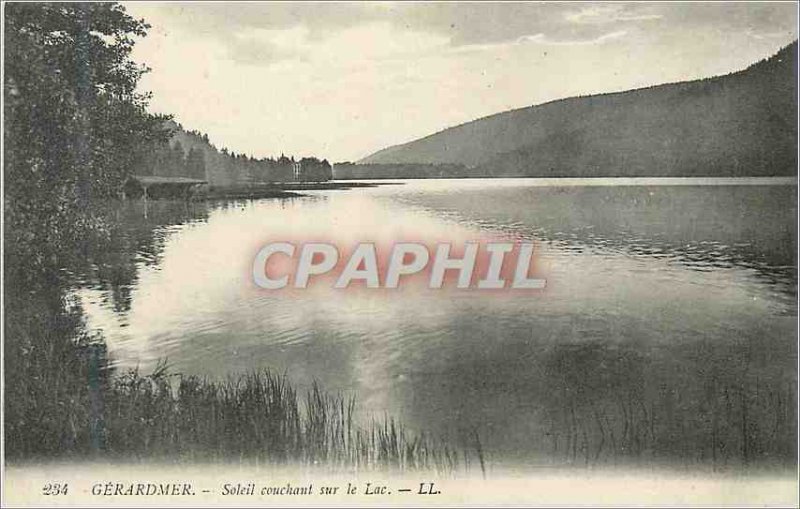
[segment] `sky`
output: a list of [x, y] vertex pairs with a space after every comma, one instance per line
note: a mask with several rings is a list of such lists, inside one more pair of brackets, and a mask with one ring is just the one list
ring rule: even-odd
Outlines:
[[410, 141], [471, 120], [507, 110], [578, 95], [617, 91], [738, 71], [771, 54], [797, 38], [796, 2], [710, 3], [594, 3], [366, 2], [200, 3], [123, 2], [129, 13], [150, 23], [149, 35], [136, 43], [132, 58], [152, 69], [140, 82], [140, 89], [152, 92], [151, 111], [172, 114], [186, 128], [206, 132], [216, 146], [259, 157], [280, 155], [315, 156], [336, 162], [360, 159], [381, 148]]

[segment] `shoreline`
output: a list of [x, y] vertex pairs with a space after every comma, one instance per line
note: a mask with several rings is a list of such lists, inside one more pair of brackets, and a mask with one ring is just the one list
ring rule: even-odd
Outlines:
[[[524, 181], [527, 185], [532, 184], [544, 186], [644, 186], [648, 185], [661, 186], [746, 185], [789, 185], [798, 186], [798, 176], [759, 176], [725, 177], [692, 176], [682, 177], [552, 177], [518, 176], [455, 177], [408, 177], [396, 176], [389, 178], [378, 177], [353, 179], [363, 183], [375, 183], [380, 185], [385, 180], [456, 181], [481, 182], [486, 181]], [[338, 182], [345, 182], [349, 179], [334, 179]], [[403, 182], [394, 182], [394, 184], [403, 184]]]
[[382, 182], [378, 183], [358, 181], [348, 182], [328, 181], [326, 182], [299, 182], [264, 184], [240, 185], [212, 187], [206, 192], [196, 195], [195, 199], [215, 200], [220, 199], [250, 199], [273, 198], [289, 198], [305, 196], [300, 192], [307, 191], [345, 190], [363, 188], [373, 188], [388, 185], [402, 185], [402, 183], [394, 182]]

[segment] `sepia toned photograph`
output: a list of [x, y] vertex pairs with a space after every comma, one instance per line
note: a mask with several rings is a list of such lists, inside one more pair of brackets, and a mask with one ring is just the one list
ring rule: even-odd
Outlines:
[[2, 507], [798, 507], [798, 2], [765, 2], [157, 1], [107, 2], [3, 1]]

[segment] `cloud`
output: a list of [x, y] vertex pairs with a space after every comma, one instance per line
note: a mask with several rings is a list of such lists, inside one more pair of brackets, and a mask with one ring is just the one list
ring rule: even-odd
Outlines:
[[[363, 37], [377, 36], [374, 43], [367, 38], [353, 48], [357, 55], [371, 52], [370, 45], [381, 45], [372, 57], [396, 58], [400, 48], [388, 49], [392, 42], [383, 38], [387, 33], [413, 47], [415, 55], [425, 48], [438, 52], [442, 41], [453, 50], [469, 52], [522, 41], [553, 45], [591, 45], [626, 36], [633, 40], [654, 34], [677, 34], [684, 30], [728, 32], [750, 30], [755, 38], [795, 29], [794, 6], [789, 4], [722, 3], [550, 3], [512, 2], [499, 4], [463, 2], [285, 2], [225, 4], [214, 2], [142, 3], [130, 4], [138, 12], [168, 24], [171, 29], [215, 39], [227, 47], [230, 58], [251, 65], [265, 65], [292, 60], [308, 61], [316, 50], [324, 50], [326, 41], [340, 41], [344, 34], [362, 33]], [[403, 33], [409, 33], [425, 42], [421, 47]], [[299, 38], [282, 40], [283, 36]]]
[[308, 60], [307, 49], [309, 45], [309, 30], [304, 25], [291, 28], [283, 29], [267, 29], [249, 28], [233, 35], [232, 39], [227, 47], [229, 55], [233, 61], [246, 64], [260, 64], [266, 62], [279, 62], [287, 60], [297, 60], [304, 61]]
[[749, 36], [757, 40], [761, 40], [780, 39], [795, 35], [792, 30], [786, 31], [763, 32], [759, 33], [748, 28], [745, 33]]
[[325, 67], [347, 65], [369, 61], [386, 61], [423, 56], [431, 52], [445, 48], [449, 45], [450, 38], [430, 33], [402, 30], [387, 22], [373, 22], [359, 26], [352, 26], [342, 30], [330, 33], [323, 37], [313, 37], [309, 27], [302, 25], [286, 29], [256, 29], [250, 28], [234, 35], [233, 40], [227, 47], [231, 60], [242, 64], [269, 66], [288, 61], [316, 63]]
[[657, 14], [621, 14], [614, 18], [618, 21], [647, 21], [663, 19], [663, 15]]
[[522, 36], [516, 41], [519, 43], [532, 43], [544, 45], [562, 45], [566, 46], [585, 45], [592, 45], [601, 44], [608, 41], [624, 37], [628, 33], [625, 30], [615, 31], [616, 32], [607, 33], [592, 39], [588, 39], [584, 40], [580, 39], [574, 40], [555, 40], [548, 38], [545, 34], [541, 33], [534, 35]]
[[638, 6], [631, 4], [593, 4], [576, 11], [570, 11], [565, 13], [564, 18], [567, 22], [578, 24], [605, 24], [617, 22], [630, 22], [659, 20], [665, 17], [661, 14], [650, 12], [643, 9], [650, 9], [653, 7], [647, 5], [643, 6]]

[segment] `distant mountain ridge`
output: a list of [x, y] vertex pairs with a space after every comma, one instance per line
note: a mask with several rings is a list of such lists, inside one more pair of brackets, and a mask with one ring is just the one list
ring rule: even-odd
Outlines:
[[464, 165], [464, 176], [614, 177], [621, 176], [744, 176], [796, 175], [797, 162], [797, 44], [796, 40], [771, 57], [754, 64], [744, 70], [723, 76], [614, 93], [564, 99], [496, 114], [441, 131], [415, 141], [381, 150], [358, 162], [373, 165]]

